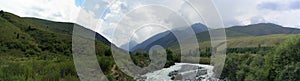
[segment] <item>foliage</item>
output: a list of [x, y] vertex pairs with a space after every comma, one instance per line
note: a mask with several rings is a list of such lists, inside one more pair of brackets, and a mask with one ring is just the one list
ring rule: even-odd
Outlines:
[[[19, 17], [13, 14], [1, 11], [0, 14], [1, 15], [0, 20], [0, 65], [0, 81], [79, 81], [79, 77], [77, 75], [72, 58], [72, 43], [72, 31], [74, 24], [70, 23], [63, 23], [44, 20], [31, 18], [25, 18]], [[119, 76], [118, 79], [121, 80], [132, 80], [132, 78], [123, 73], [118, 70], [116, 74], [111, 74], [111, 70], [113, 65], [115, 65], [113, 58], [111, 54], [109, 45], [100, 40], [96, 38], [95, 48], [99, 63], [105, 75], [109, 75], [111, 79], [116, 80], [115, 76]]]
[[299, 66], [300, 62], [300, 46], [300, 36], [296, 36], [296, 37], [290, 39], [285, 41], [285, 42], [271, 49], [268, 49], [272, 51], [270, 51], [259, 54], [229, 54], [227, 57], [226, 61], [222, 75], [222, 78], [234, 81], [286, 81], [296, 81], [300, 79], [300, 70]]

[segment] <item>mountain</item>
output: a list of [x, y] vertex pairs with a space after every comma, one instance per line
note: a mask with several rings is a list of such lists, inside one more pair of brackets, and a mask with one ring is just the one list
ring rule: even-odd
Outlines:
[[88, 29], [87, 29], [84, 27], [74, 23], [64, 22], [58, 22], [46, 20], [36, 18], [32, 18], [26, 17], [23, 19], [27, 19], [26, 20], [40, 23], [46, 26], [46, 28], [54, 32], [59, 33], [72, 35], [73, 31], [73, 27], [76, 27], [74, 26], [78, 27], [83, 28], [83, 29], [88, 31], [91, 32], [95, 32], [95, 38], [95, 39], [104, 43], [108, 45], [111, 45], [111, 42], [106, 39], [105, 37], [98, 33], [96, 33], [95, 31]]
[[[153, 36], [141, 43], [135, 46], [129, 51], [134, 52], [135, 52], [139, 50], [148, 50], [154, 45], [160, 45], [164, 47], [166, 47], [170, 44], [176, 41], [177, 41], [177, 40], [174, 34], [170, 31], [167, 31], [160, 33]], [[195, 34], [205, 31], [209, 30], [208, 29], [206, 26], [200, 23], [196, 23], [191, 26], [191, 27], [195, 33]], [[189, 29], [172, 29], [173, 32], [183, 32]], [[186, 35], [188, 34], [183, 34]]]
[[[224, 29], [226, 34], [226, 37], [229, 38], [248, 37], [251, 36], [261, 36], [277, 34], [300, 34], [300, 29], [295, 28], [283, 27], [282, 26], [270, 23], [258, 23], [260, 24], [255, 24], [243, 26], [235, 26], [227, 28]], [[210, 39], [208, 30], [204, 32], [198, 33], [197, 36], [198, 42], [209, 41]], [[215, 29], [218, 30], [220, 29]]]
[[[25, 18], [6, 12], [1, 12], [0, 23], [0, 29], [1, 33], [0, 38], [1, 44], [0, 44], [2, 52], [20, 52], [19, 54], [23, 53], [27, 54], [30, 52], [42, 53], [43, 52], [48, 51], [52, 53], [70, 54], [71, 50], [72, 33], [73, 29], [74, 26], [82, 28], [87, 31], [94, 32], [94, 31], [85, 28], [79, 25], [72, 23], [56, 22], [45, 20], [33, 18]], [[108, 40], [101, 35], [97, 33], [95, 36], [96, 37], [96, 41], [102, 46], [106, 48], [111, 44]], [[63, 50], [65, 49], [69, 51], [67, 51]]]
[[[300, 33], [300, 29], [295, 28], [283, 27], [282, 26], [270, 23], [258, 23], [260, 24], [255, 24], [244, 26], [235, 26], [227, 28], [224, 29], [226, 33], [226, 37], [229, 39], [232, 38], [236, 38], [238, 41], [238, 38], [261, 36], [271, 35], [278, 34], [298, 34]], [[157, 39], [157, 37], [155, 37], [156, 39], [151, 38], [133, 48], [132, 51], [141, 51], [150, 49], [151, 46], [156, 45], [161, 45], [164, 47], [178, 47], [179, 45], [177, 40], [174, 35], [169, 32], [168, 34], [163, 37], [160, 36], [160, 39]], [[201, 29], [201, 28], [201, 24], [196, 24], [192, 26], [194, 30], [195, 31], [196, 29], [196, 36], [199, 43], [203, 42], [208, 41], [210, 40], [209, 31], [201, 31], [207, 29]], [[188, 36], [186, 40], [188, 40], [191, 38], [189, 37]], [[193, 26], [200, 26], [200, 27], [194, 27]], [[219, 29], [213, 29], [216, 30], [221, 30]], [[150, 42], [148, 41], [151, 40]]]
[[296, 28], [294, 28], [282, 27], [282, 26], [270, 23], [258, 23], [260, 24], [256, 24], [244, 26], [235, 26], [225, 29], [228, 30], [236, 32], [245, 34], [253, 36], [261, 36], [265, 35], [278, 34], [299, 34], [300, 32], [300, 30]]

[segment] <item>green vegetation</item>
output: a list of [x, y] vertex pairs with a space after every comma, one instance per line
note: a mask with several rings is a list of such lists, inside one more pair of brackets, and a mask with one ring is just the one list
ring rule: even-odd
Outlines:
[[257, 54], [235, 54], [233, 53], [228, 55], [226, 61], [222, 77], [223, 78], [234, 81], [296, 81], [300, 79], [300, 67], [299, 69], [300, 63], [300, 54], [299, 56], [300, 50], [300, 36], [297, 36], [285, 41], [285, 42], [281, 44], [276, 46], [269, 50], [270, 51], [266, 50], [265, 51]]
[[79, 81], [77, 74], [75, 70], [74, 65], [71, 58], [64, 56], [60, 56], [49, 58], [46, 59], [48, 60], [44, 60], [37, 57], [17, 57], [6, 55], [0, 57], [1, 61], [0, 74], [0, 80], [3, 81], [51, 81], [66, 80]]
[[[71, 43], [73, 26], [77, 24], [56, 22], [32, 18], [25, 18], [19, 17], [13, 14], [2, 11], [0, 11], [0, 49], [0, 81], [78, 81], [79, 79], [75, 70], [72, 54], [72, 45]], [[96, 53], [98, 57], [99, 63], [105, 75], [110, 77], [109, 80], [116, 80], [129, 81], [134, 79], [128, 76], [120, 71], [117, 67], [113, 68], [113, 67], [115, 64], [111, 55], [109, 43], [108, 45], [107, 40], [96, 34]], [[112, 68], [114, 71], [112, 73]]]

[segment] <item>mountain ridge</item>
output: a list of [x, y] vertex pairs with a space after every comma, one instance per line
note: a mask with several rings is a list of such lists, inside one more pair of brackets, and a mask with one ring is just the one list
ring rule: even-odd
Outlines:
[[[169, 46], [167, 45], [177, 40], [176, 36], [172, 33], [181, 32], [183, 32], [183, 34], [185, 30], [190, 30], [188, 28], [182, 29], [173, 29], [170, 31], [166, 31], [155, 35], [151, 37], [139, 44], [138, 44], [128, 51], [135, 52], [136, 50], [143, 49], [149, 50], [151, 46], [156, 45], [160, 45], [164, 47], [165, 47]], [[209, 28], [206, 28], [208, 27], [200, 23], [196, 23], [192, 25], [191, 26], [191, 27], [193, 31], [195, 34], [209, 30]], [[186, 35], [191, 33], [185, 33]]]
[[[251, 36], [263, 36], [277, 34], [300, 34], [300, 29], [297, 28], [285, 27], [271, 23], [257, 23], [259, 24], [254, 24], [242, 26], [234, 26], [226, 28], [222, 28], [225, 30], [226, 36], [228, 38], [246, 37]], [[209, 35], [209, 31], [204, 31], [202, 32], [196, 33], [196, 36], [198, 40], [198, 44], [199, 43], [206, 41], [209, 41], [210, 39]], [[171, 47], [169, 46], [179, 45], [176, 39], [172, 39], [168, 41], [162, 41], [165, 42], [169, 42], [168, 45], [164, 44], [156, 43], [154, 42], [152, 45], [161, 45], [165, 47], [166, 48]], [[150, 49], [148, 48], [142, 47], [134, 47], [136, 48], [130, 51], [137, 52], [144, 52]], [[161, 37], [161, 39], [168, 40], [168, 36], [166, 37]], [[157, 41], [161, 40], [159, 39], [155, 40]], [[219, 29], [213, 29], [216, 30], [221, 30]], [[188, 40], [189, 40], [189, 38], [185, 39]], [[150, 40], [154, 40], [156, 39], [152, 39]], [[150, 46], [147, 47], [151, 47], [151, 45]]]
[[[109, 45], [115, 45], [105, 38], [105, 37], [94, 31], [86, 28], [75, 23], [65, 22], [59, 22], [41, 19], [31, 18], [25, 17], [21, 17], [8, 12], [1, 11], [0, 16], [0, 29], [3, 31], [0, 39], [1, 43], [0, 45], [3, 49], [5, 51], [9, 51], [13, 52], [15, 49], [13, 48], [20, 49], [20, 52], [28, 53], [29, 52], [43, 52], [46, 50], [51, 51], [49, 52], [57, 53], [70, 54], [71, 50], [71, 46], [73, 30], [74, 27], [78, 27], [88, 32], [94, 32], [95, 34], [95, 41], [99, 44], [96, 44], [102, 46], [106, 49], [107, 49], [111, 46]], [[69, 52], [67, 53], [66, 53], [63, 49], [67, 50]], [[12, 37], [7, 37], [10, 36]]]

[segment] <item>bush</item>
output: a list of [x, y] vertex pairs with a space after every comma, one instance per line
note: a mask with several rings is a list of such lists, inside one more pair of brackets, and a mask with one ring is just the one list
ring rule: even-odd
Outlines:
[[4, 11], [2, 10], [1, 9], [0, 14], [1, 18], [4, 14], [3, 15]]

